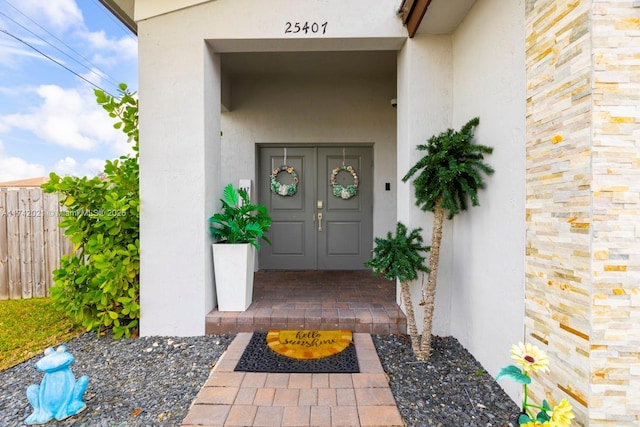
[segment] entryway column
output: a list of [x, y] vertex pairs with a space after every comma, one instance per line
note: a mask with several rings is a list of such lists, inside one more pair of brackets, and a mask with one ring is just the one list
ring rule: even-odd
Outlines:
[[[452, 51], [450, 36], [417, 35], [405, 43], [398, 56], [397, 119], [397, 166], [398, 180], [397, 219], [410, 228], [422, 227], [425, 244], [430, 245], [432, 224], [432, 214], [423, 212], [415, 204], [414, 191], [411, 182], [404, 183], [400, 181], [414, 163], [426, 153], [416, 151], [416, 145], [425, 143], [429, 137], [451, 127], [452, 113]], [[436, 310], [434, 318], [433, 333], [441, 335], [450, 335], [449, 311], [451, 298], [449, 287], [440, 286], [436, 296]], [[450, 281], [451, 249], [451, 227], [444, 227], [438, 282], [443, 283]], [[412, 293], [418, 326], [422, 326], [423, 309], [417, 305], [421, 300], [420, 282], [412, 283]]]
[[218, 55], [210, 50], [204, 40], [197, 40], [187, 31], [166, 33], [159, 20], [151, 19], [139, 22], [139, 32], [145, 36], [139, 39], [140, 105], [141, 266], [141, 335], [186, 336], [203, 335], [205, 331], [205, 315], [214, 307], [213, 268], [207, 218], [214, 212], [221, 190], [220, 173], [220, 64]]

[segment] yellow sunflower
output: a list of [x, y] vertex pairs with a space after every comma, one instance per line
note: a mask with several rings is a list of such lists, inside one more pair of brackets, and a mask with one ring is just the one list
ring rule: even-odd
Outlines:
[[551, 417], [550, 424], [553, 427], [570, 427], [572, 420], [575, 416], [572, 411], [572, 406], [566, 399], [562, 399], [560, 403], [554, 407]]
[[525, 424], [521, 424], [520, 427], [532, 427], [547, 426], [551, 426], [551, 425], [548, 421], [542, 422], [538, 420], [532, 420]]
[[525, 374], [531, 371], [535, 372], [539, 370], [542, 371], [548, 371], [549, 360], [546, 354], [538, 348], [528, 343], [524, 344], [520, 343], [511, 347], [511, 356], [524, 370]]

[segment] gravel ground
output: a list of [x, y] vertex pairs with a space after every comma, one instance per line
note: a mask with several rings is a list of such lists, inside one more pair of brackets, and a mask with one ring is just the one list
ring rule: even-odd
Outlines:
[[[76, 377], [87, 374], [90, 378], [84, 397], [87, 407], [83, 412], [60, 422], [53, 420], [45, 425], [50, 426], [121, 427], [138, 426], [179, 426], [195, 396], [205, 382], [214, 363], [232, 340], [233, 336], [212, 336], [181, 338], [153, 337], [114, 340], [110, 337], [98, 338], [95, 333], [88, 333], [66, 343], [67, 351], [75, 356], [75, 361], [71, 368]], [[23, 426], [23, 420], [33, 412], [24, 392], [29, 384], [40, 384], [43, 374], [34, 368], [35, 362], [40, 359], [41, 355], [0, 373], [0, 427]]]
[[440, 426], [444, 427], [499, 426], [515, 426], [519, 413], [518, 407], [464, 347], [453, 337], [432, 337], [432, 354], [427, 362], [417, 362], [413, 355], [408, 337], [397, 336], [374, 336], [373, 340], [385, 371], [389, 375], [392, 392], [407, 426]]
[[[135, 426], [179, 426], [195, 396], [208, 376], [213, 365], [232, 340], [233, 336], [213, 336], [182, 338], [159, 337], [113, 340], [108, 337], [99, 338], [94, 334], [85, 334], [66, 343], [67, 350], [77, 358], [71, 369], [76, 377], [86, 374], [91, 377], [84, 399], [88, 406], [82, 413], [63, 421], [49, 421], [48, 426], [126, 427]], [[433, 338], [434, 353], [428, 362], [418, 364], [413, 357], [408, 340], [401, 336], [373, 336], [383, 365], [391, 380], [391, 388], [407, 426], [509, 426], [519, 409], [466, 350], [453, 338]], [[40, 355], [30, 360], [0, 373], [0, 426], [21, 426], [31, 411], [25, 392], [28, 384], [39, 384], [43, 375], [33, 368]]]

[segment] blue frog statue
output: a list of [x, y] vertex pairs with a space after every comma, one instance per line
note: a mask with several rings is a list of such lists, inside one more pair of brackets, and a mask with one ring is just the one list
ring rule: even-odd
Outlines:
[[77, 414], [86, 408], [86, 404], [81, 400], [86, 389], [89, 379], [88, 375], [84, 375], [76, 380], [69, 366], [74, 362], [74, 356], [66, 351], [66, 346], [61, 345], [55, 351], [51, 346], [44, 351], [45, 356], [35, 363], [35, 368], [45, 373], [41, 385], [30, 385], [26, 390], [27, 397], [34, 410], [32, 414], [23, 421], [26, 425], [43, 424], [54, 418], [61, 420]]

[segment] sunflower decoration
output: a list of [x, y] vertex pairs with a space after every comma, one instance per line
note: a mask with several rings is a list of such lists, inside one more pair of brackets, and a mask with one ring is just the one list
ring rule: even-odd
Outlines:
[[524, 372], [528, 373], [529, 371], [536, 372], [539, 370], [542, 372], [549, 371], [548, 365], [549, 361], [548, 356], [541, 350], [537, 347], [529, 343], [524, 344], [520, 343], [511, 347], [511, 358], [516, 361], [516, 363], [522, 367]]
[[551, 425], [559, 427], [569, 427], [572, 421], [571, 420], [575, 418], [575, 416], [572, 411], [572, 406], [567, 400], [563, 398], [560, 403], [553, 408], [553, 410], [550, 421]]
[[[281, 165], [281, 166], [274, 168], [270, 176], [270, 187], [272, 192], [281, 196], [294, 196], [297, 192], [297, 186], [299, 182], [298, 175], [294, 168], [286, 165]], [[278, 175], [282, 172], [286, 172], [291, 176], [292, 180], [291, 184], [284, 184], [277, 180]]]
[[[357, 194], [358, 187], [359, 183], [359, 179], [353, 167], [349, 165], [348, 167], [344, 164], [333, 169], [330, 179], [330, 183], [332, 187], [332, 194], [336, 197], [338, 197], [344, 200], [349, 199]], [[337, 176], [341, 171], [345, 171], [351, 174], [353, 178], [353, 183], [347, 186], [343, 186], [337, 183]]]
[[523, 386], [523, 396], [522, 409], [523, 413], [519, 416], [518, 423], [521, 427], [534, 427], [538, 426], [559, 427], [569, 427], [575, 417], [570, 403], [565, 399], [552, 408], [545, 399], [540, 406], [527, 401], [529, 397], [528, 388], [532, 381], [531, 373], [549, 371], [549, 359], [545, 352], [530, 343], [519, 343], [512, 346], [510, 350], [512, 359], [516, 362], [518, 366], [512, 365], [500, 369], [496, 377], [496, 381], [502, 378], [509, 378]]
[[543, 422], [539, 420], [532, 420], [524, 424], [519, 425], [522, 427], [550, 427], [550, 425], [548, 421]]

